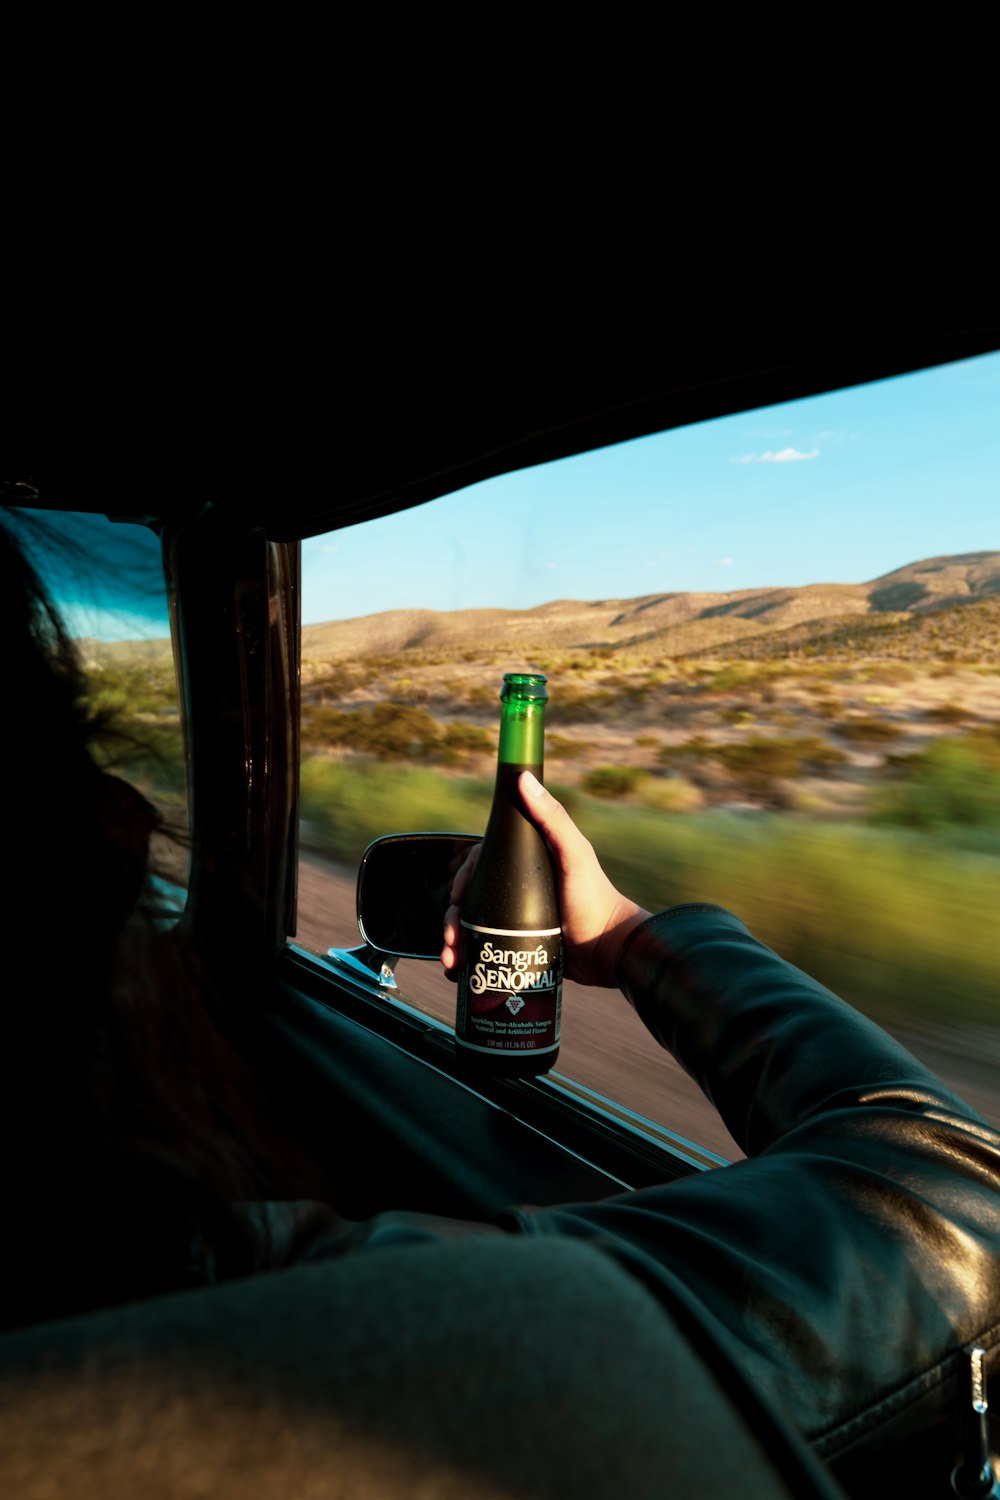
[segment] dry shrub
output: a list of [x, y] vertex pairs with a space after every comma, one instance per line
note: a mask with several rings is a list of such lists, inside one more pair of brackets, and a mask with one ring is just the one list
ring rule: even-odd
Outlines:
[[903, 732], [902, 727], [890, 721], [872, 716], [845, 719], [834, 727], [837, 733], [843, 738], [853, 743], [872, 745], [886, 743], [899, 737]]
[[704, 795], [692, 782], [681, 776], [658, 777], [648, 777], [637, 790], [641, 804], [655, 811], [671, 814], [693, 813], [699, 810], [705, 803]]

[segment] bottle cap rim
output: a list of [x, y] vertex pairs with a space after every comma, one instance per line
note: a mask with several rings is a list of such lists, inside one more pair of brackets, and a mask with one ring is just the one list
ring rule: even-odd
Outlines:
[[547, 677], [542, 673], [505, 673], [500, 695], [501, 702], [507, 702], [511, 700], [534, 701], [541, 703], [547, 702], [548, 696], [546, 685]]

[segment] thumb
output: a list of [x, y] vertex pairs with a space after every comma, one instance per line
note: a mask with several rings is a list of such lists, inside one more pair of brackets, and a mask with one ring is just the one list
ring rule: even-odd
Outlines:
[[561, 803], [552, 796], [531, 771], [521, 773], [518, 784], [523, 804], [531, 819], [545, 836], [560, 868], [566, 869], [586, 854], [592, 855], [592, 848]]
[[517, 782], [525, 811], [544, 836], [550, 848], [557, 878], [563, 935], [566, 942], [566, 976], [586, 985], [614, 987], [614, 966], [621, 944], [630, 930], [650, 914], [620, 893], [604, 872], [594, 849], [560, 802], [553, 798], [530, 772], [523, 772]]

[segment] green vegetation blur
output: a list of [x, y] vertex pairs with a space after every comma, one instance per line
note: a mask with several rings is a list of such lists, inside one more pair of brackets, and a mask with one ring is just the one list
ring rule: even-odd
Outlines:
[[[940, 622], [923, 620], [892, 635], [827, 637], [820, 653], [805, 647], [794, 661], [768, 654], [763, 644], [744, 659], [647, 662], [596, 652], [537, 663], [551, 675], [546, 777], [593, 843], [615, 883], [650, 908], [694, 900], [715, 901], [737, 912], [760, 937], [864, 1011], [888, 1024], [973, 1022], [1000, 1025], [997, 940], [1000, 914], [1000, 724], [985, 704], [998, 685], [996, 642], [980, 636], [935, 658], [906, 658]], [[303, 671], [302, 846], [353, 868], [370, 840], [382, 833], [416, 829], [478, 832], [484, 828], [492, 790], [500, 676], [511, 662], [486, 655], [472, 665], [406, 655]], [[102, 664], [92, 675], [94, 705], [114, 726], [106, 741], [107, 761], [167, 807], [183, 805], [184, 771], [172, 667], [164, 662]], [[974, 605], [958, 615], [968, 632]], [[996, 632], [996, 608], [981, 617]]]
[[172, 661], [168, 649], [160, 661], [102, 660], [87, 662], [90, 710], [99, 728], [94, 747], [106, 768], [129, 779], [161, 806], [177, 809], [186, 804], [185, 768], [177, 690]]
[[[716, 902], [738, 913], [758, 936], [862, 1010], [883, 1022], [972, 1020], [999, 1024], [997, 932], [1000, 909], [1000, 837], [992, 852], [967, 848], [963, 828], [953, 840], [946, 829], [931, 833], [895, 826], [821, 822], [790, 813], [766, 817], [720, 812], [672, 814], [645, 807], [606, 803], [550, 780], [550, 788], [566, 803], [617, 884], [650, 910], [691, 900]], [[303, 764], [301, 809], [307, 845], [351, 866], [368, 842], [382, 832], [407, 830], [477, 832], [484, 828], [492, 790], [491, 779], [447, 779], [430, 771], [385, 767], [352, 768], [314, 755]]]

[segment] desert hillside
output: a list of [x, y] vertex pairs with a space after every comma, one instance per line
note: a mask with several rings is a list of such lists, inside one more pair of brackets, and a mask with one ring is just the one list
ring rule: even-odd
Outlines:
[[[863, 584], [828, 583], [726, 592], [668, 592], [627, 599], [557, 600], [526, 610], [491, 608], [452, 611], [392, 610], [352, 619], [304, 626], [301, 649], [307, 679], [312, 665], [400, 653], [459, 660], [471, 649], [477, 656], [504, 653], [525, 661], [553, 651], [591, 650], [622, 651], [646, 659], [718, 654], [769, 654], [769, 646], [794, 645], [797, 640], [834, 640], [845, 625], [884, 636], [888, 626], [915, 627], [924, 617], [1000, 598], [1000, 550], [919, 560]], [[86, 663], [92, 666], [128, 661], [163, 667], [172, 659], [169, 640], [105, 643], [84, 639], [78, 642]]]
[[562, 599], [524, 611], [489, 608], [443, 612], [428, 610], [394, 610], [349, 620], [304, 627], [302, 659], [316, 663], [401, 652], [457, 655], [473, 645], [481, 652], [508, 652], [524, 659], [551, 650], [622, 649], [644, 657], [675, 657], [722, 649], [731, 644], [807, 626], [814, 631], [824, 623], [856, 619], [859, 625], [881, 625], [1000, 596], [1000, 552], [981, 552], [914, 562], [864, 584], [819, 583], [796, 588], [779, 587], [718, 593], [675, 592], [589, 602]]

